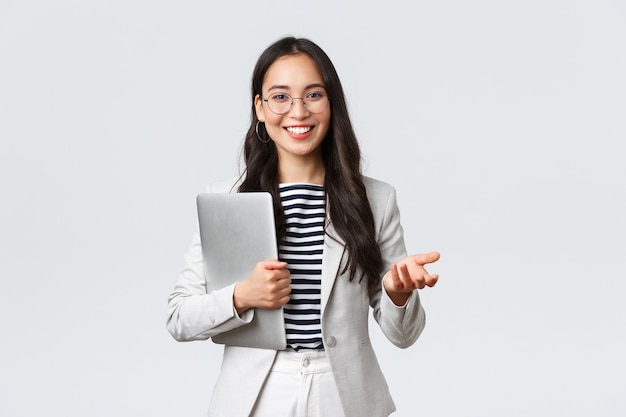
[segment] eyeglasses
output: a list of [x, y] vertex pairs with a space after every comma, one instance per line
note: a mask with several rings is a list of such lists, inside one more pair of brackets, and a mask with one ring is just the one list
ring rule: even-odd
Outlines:
[[330, 99], [324, 92], [310, 92], [301, 98], [295, 98], [285, 93], [275, 93], [271, 95], [267, 99], [263, 99], [268, 105], [269, 109], [274, 113], [278, 115], [286, 114], [292, 107], [294, 100], [302, 100], [304, 108], [311, 113], [322, 113], [326, 108]]

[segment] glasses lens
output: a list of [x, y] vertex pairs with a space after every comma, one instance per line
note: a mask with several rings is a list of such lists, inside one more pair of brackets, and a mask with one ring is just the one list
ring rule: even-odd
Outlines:
[[310, 92], [305, 96], [304, 101], [305, 106], [309, 112], [314, 113], [319, 113], [325, 110], [328, 103], [328, 98], [326, 94], [322, 92]]
[[282, 93], [275, 93], [270, 96], [267, 101], [269, 107], [271, 111], [277, 114], [283, 114], [288, 112], [290, 108], [292, 103], [292, 99], [289, 95]]

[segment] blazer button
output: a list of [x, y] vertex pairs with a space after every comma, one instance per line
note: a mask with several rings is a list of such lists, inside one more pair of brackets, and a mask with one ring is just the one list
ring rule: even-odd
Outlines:
[[332, 336], [331, 336], [327, 338], [326, 345], [330, 347], [334, 347], [336, 344], [336, 339]]
[[214, 322], [216, 321], [214, 316], [210, 316], [209, 318], [209, 322], [212, 324], [216, 323]]

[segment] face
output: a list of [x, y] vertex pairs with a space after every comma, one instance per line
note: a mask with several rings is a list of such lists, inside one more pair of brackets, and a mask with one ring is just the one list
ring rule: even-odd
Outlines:
[[286, 158], [295, 159], [322, 159], [321, 145], [328, 131], [330, 120], [330, 102], [321, 113], [312, 113], [303, 105], [303, 101], [295, 98], [291, 107], [285, 114], [275, 114], [264, 100], [277, 93], [287, 94], [293, 98], [314, 97], [320, 93], [326, 94], [322, 75], [314, 61], [307, 54], [300, 54], [286, 56], [278, 59], [269, 67], [264, 79], [262, 89], [262, 98], [258, 94], [255, 99], [255, 106], [258, 119], [265, 124], [266, 130], [276, 146], [280, 162]]

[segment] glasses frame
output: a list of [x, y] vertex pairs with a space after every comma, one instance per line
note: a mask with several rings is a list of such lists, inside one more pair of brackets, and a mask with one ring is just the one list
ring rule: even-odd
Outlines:
[[[275, 93], [271, 95], [266, 99], [261, 96], [262, 101], [266, 102], [269, 110], [273, 113], [277, 115], [283, 115], [289, 113], [293, 107], [294, 100], [302, 100], [303, 106], [307, 111], [313, 114], [317, 114], [321, 113], [326, 110], [328, 106], [331, 99], [326, 93], [323, 93], [326, 98], [326, 106], [321, 111], [315, 112], [311, 111], [307, 106], [305, 101], [306, 97], [293, 97], [286, 93]], [[284, 112], [280, 113], [273, 110], [268, 102], [271, 97], [276, 94], [280, 94], [289, 97], [291, 100], [289, 108]]]

